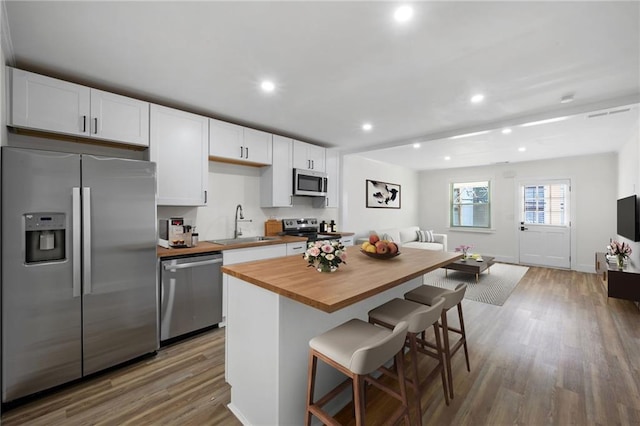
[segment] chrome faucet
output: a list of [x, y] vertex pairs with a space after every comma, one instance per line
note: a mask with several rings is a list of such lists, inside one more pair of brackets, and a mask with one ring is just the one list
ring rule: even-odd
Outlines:
[[234, 238], [238, 238], [243, 233], [240, 231], [238, 231], [238, 223], [239, 219], [244, 219], [243, 212], [241, 204], [238, 204], [236, 208], [235, 217]]

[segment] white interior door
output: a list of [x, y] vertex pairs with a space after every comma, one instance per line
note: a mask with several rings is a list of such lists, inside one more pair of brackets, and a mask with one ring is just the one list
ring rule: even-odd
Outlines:
[[520, 219], [519, 236], [519, 263], [524, 264], [570, 269], [571, 264], [571, 245], [570, 194], [571, 188], [569, 180], [550, 180], [546, 181], [524, 182], [519, 185], [518, 215]]

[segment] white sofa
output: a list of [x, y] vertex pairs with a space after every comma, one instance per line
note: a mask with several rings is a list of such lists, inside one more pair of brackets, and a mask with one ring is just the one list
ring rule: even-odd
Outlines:
[[421, 229], [417, 226], [410, 226], [412, 227], [382, 229], [373, 231], [382, 239], [387, 239], [396, 242], [400, 247], [404, 247], [424, 249], [440, 251], [447, 251], [447, 235], [433, 233], [435, 242], [419, 242], [417, 231]]

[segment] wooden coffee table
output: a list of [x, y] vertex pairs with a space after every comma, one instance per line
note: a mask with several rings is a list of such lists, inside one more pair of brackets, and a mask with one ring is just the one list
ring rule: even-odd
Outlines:
[[480, 256], [484, 260], [480, 262], [474, 259], [470, 258], [464, 260], [460, 259], [456, 261], [443, 266], [445, 270], [445, 276], [447, 276], [449, 269], [463, 272], [468, 273], [472, 273], [476, 275], [476, 284], [479, 279], [479, 274], [486, 270], [490, 274], [490, 267], [495, 263], [494, 259], [496, 258], [489, 256]]

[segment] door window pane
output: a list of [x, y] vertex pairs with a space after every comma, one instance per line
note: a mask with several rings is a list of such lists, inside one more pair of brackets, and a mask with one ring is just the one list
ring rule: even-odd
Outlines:
[[555, 226], [568, 226], [568, 221], [566, 207], [569, 193], [568, 184], [553, 184], [527, 185], [523, 186], [523, 219], [526, 224], [541, 224]]

